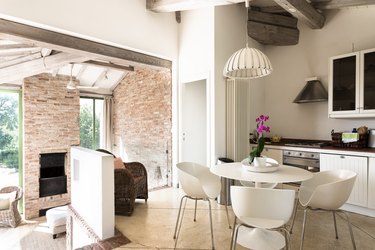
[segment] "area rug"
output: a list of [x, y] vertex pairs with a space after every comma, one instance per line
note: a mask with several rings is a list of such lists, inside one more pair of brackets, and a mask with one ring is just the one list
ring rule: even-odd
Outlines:
[[53, 250], [65, 250], [66, 248], [66, 241], [65, 234], [61, 234], [55, 239], [53, 239], [51, 234], [46, 233], [33, 230], [21, 239], [19, 245], [20, 243], [20, 249], [25, 250], [35, 250], [40, 249], [40, 250], [44, 249]]

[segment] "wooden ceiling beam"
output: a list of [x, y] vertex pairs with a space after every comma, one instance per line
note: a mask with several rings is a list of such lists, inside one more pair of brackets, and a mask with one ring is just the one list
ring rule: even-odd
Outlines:
[[49, 70], [64, 66], [68, 63], [75, 62], [80, 62], [87, 61], [88, 58], [80, 56], [70, 54], [66, 53], [60, 53], [52, 55], [46, 57], [33, 60], [6, 67], [0, 69], [0, 83], [6, 83], [25, 78], [31, 76], [39, 74]]
[[172, 69], [172, 61], [153, 56], [119, 47], [90, 40], [49, 30], [36, 27], [0, 18], [0, 38], [5, 38], [11, 40], [25, 42], [23, 41], [28, 41], [37, 46], [41, 47], [78, 55], [92, 59], [96, 59], [115, 63], [142, 66], [152, 66]]
[[90, 64], [96, 66], [98, 66], [106, 68], [110, 68], [118, 70], [129, 71], [134, 71], [134, 67], [133, 66], [129, 66], [121, 65], [109, 62], [104, 62], [92, 60], [90, 60], [83, 63], [81, 64]]
[[41, 53], [37, 52], [39, 53], [35, 53], [25, 56], [18, 57], [10, 60], [5, 60], [0, 62], [0, 68], [6, 67], [18, 64], [24, 62], [36, 59], [42, 57]]
[[319, 29], [323, 27], [325, 21], [325, 17], [320, 13], [311, 5], [305, 0], [273, 0], [292, 15], [307, 24], [310, 28], [315, 29]]
[[332, 9], [338, 9], [342, 8], [360, 6], [375, 5], [375, 0], [334, 0], [328, 1], [316, 0], [311, 3], [315, 8], [323, 10]]

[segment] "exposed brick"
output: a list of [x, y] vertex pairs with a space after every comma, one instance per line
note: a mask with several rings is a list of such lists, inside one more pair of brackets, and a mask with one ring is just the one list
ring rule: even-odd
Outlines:
[[[172, 123], [172, 105], [171, 70], [138, 69], [127, 75], [114, 91], [114, 123], [115, 145], [115, 152], [120, 155], [120, 139], [125, 150], [124, 154], [128, 156], [129, 161], [138, 161], [143, 163], [147, 169], [148, 174], [149, 188], [170, 184], [170, 178], [167, 180], [167, 173], [170, 177], [170, 172], [172, 159], [171, 155], [172, 139], [171, 131]], [[160, 179], [158, 177], [157, 167], [160, 167], [161, 173]], [[168, 154], [165, 153], [168, 149]]]
[[[24, 152], [23, 158], [24, 168], [24, 198], [25, 218], [28, 219], [34, 218], [39, 216], [39, 210], [51, 207], [62, 205], [70, 202], [70, 146], [79, 144], [80, 140], [79, 131], [79, 114], [80, 110], [79, 95], [79, 91], [67, 92], [66, 85], [70, 77], [62, 76], [53, 77], [51, 74], [41, 74], [32, 77], [26, 78], [23, 85], [23, 121], [24, 125], [23, 134], [24, 144], [23, 142]], [[65, 163], [65, 171], [68, 181], [67, 185], [68, 189], [68, 193], [49, 197], [39, 198], [39, 154], [44, 153], [52, 153], [55, 152], [67, 152]]]

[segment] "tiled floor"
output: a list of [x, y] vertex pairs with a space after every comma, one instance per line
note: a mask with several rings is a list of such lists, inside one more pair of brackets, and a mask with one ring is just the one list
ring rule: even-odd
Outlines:
[[[142, 200], [137, 200], [135, 210], [132, 216], [116, 216], [116, 227], [133, 242], [118, 248], [123, 250], [130, 249], [138, 250], [161, 249], [174, 249], [173, 234], [178, 211], [179, 201], [183, 194], [181, 190], [173, 188], [169, 188], [150, 192], [150, 197], [147, 203]], [[332, 213], [322, 212], [309, 213], [304, 249], [330, 250], [335, 249], [352, 249], [350, 238], [346, 222], [339, 216], [338, 221], [339, 240], [335, 240]], [[0, 250], [26, 249], [37, 250], [52, 249], [61, 250], [65, 249], [65, 243], [64, 234], [54, 241], [49, 234], [38, 232], [37, 227], [39, 221], [43, 221], [43, 217], [34, 222], [27, 222], [15, 229], [7, 228], [0, 228]], [[208, 205], [202, 201], [198, 202], [197, 221], [193, 223], [194, 205], [193, 201], [188, 201], [177, 249], [211, 249], [211, 244], [208, 211]], [[375, 249], [375, 218], [350, 213], [357, 247], [359, 250]], [[231, 231], [228, 227], [224, 206], [218, 204], [212, 201], [215, 245], [215, 250], [229, 250]], [[303, 211], [299, 208], [292, 236], [292, 249], [299, 249], [299, 241]], [[234, 216], [230, 209], [230, 218], [233, 223]], [[242, 250], [241, 245], [236, 248]]]
[[[161, 190], [150, 192], [150, 197], [147, 203], [137, 199], [136, 207], [133, 215], [129, 217], [121, 216], [116, 216], [116, 226], [133, 242], [118, 249], [173, 249], [174, 245], [173, 234], [178, 211], [180, 197], [184, 194], [179, 189], [171, 188]], [[317, 249], [321, 250], [342, 249], [352, 249], [349, 232], [345, 221], [339, 216], [337, 220], [338, 225], [339, 239], [335, 239], [332, 213], [322, 212], [311, 212], [308, 217], [304, 247], [304, 249]], [[197, 221], [193, 223], [194, 205], [194, 201], [188, 201], [184, 219], [179, 240], [178, 239], [177, 249], [211, 249], [211, 245], [207, 202], [198, 201]], [[375, 249], [375, 218], [350, 213], [357, 249]], [[228, 227], [224, 207], [213, 201], [213, 221], [214, 227], [215, 249], [229, 249], [231, 235], [231, 231]], [[292, 249], [299, 249], [300, 243], [299, 243], [303, 211], [299, 208], [292, 236]], [[232, 223], [234, 218], [232, 211], [230, 209], [230, 216]], [[244, 249], [238, 245], [237, 249]]]

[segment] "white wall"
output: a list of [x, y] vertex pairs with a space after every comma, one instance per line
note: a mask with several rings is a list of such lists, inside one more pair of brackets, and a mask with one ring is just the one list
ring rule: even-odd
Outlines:
[[274, 67], [274, 71], [270, 76], [265, 78], [265, 113], [270, 115], [271, 134], [278, 134], [286, 138], [324, 139], [331, 140], [330, 132], [332, 128], [338, 131], [347, 131], [363, 125], [370, 127], [375, 127], [375, 119], [328, 119], [328, 102], [318, 103], [297, 104], [291, 103], [305, 84], [305, 77], [318, 76], [328, 91], [328, 59], [333, 56], [351, 52], [353, 43], [356, 51], [375, 47], [375, 30], [372, 26], [375, 22], [375, 7], [355, 8], [331, 11], [325, 13], [327, 18], [325, 26], [320, 30], [312, 30], [299, 22], [300, 38], [298, 45], [292, 46], [267, 46], [265, 51]]
[[[106, 239], [114, 236], [115, 217], [114, 202], [114, 177], [113, 156], [81, 147], [71, 147], [71, 205], [93, 230], [100, 239]], [[73, 238], [73, 249], [89, 244], [94, 242], [89, 242], [89, 238], [82, 232], [82, 228], [75, 221], [73, 224], [74, 229]]]
[[177, 57], [177, 30], [178, 28], [174, 13], [155, 13], [146, 10], [146, 1], [134, 0], [127, 0], [123, 1], [115, 0], [84, 0], [76, 1], [72, 0], [58, 1], [36, 0], [31, 1], [13, 0], [1, 0], [1, 4], [0, 14], [3, 14], [54, 27], [115, 43], [124, 46], [175, 60]]
[[[215, 129], [213, 120], [214, 116], [212, 104], [212, 96], [214, 96], [214, 83], [213, 79], [214, 65], [214, 8], [212, 7], [205, 8], [187, 11], [183, 11], [181, 15], [181, 21], [179, 29], [179, 100], [181, 101], [184, 94], [183, 88], [183, 84], [201, 80], [206, 80], [207, 121], [207, 125], [209, 128], [207, 136], [207, 145], [209, 153], [207, 156], [207, 163], [208, 165], [212, 164], [212, 151], [214, 148], [215, 139], [214, 134]], [[182, 110], [180, 105], [179, 130], [181, 139]], [[182, 140], [178, 143], [181, 147]]]
[[[245, 47], [246, 43], [247, 29], [247, 12], [245, 6], [242, 4], [237, 4], [233, 5], [215, 7], [215, 126], [216, 132], [215, 136], [216, 140], [216, 144], [215, 157], [219, 157], [226, 156], [226, 118], [225, 114], [226, 108], [226, 104], [225, 100], [226, 90], [225, 78], [223, 76], [223, 69], [225, 64], [231, 55], [236, 51]], [[255, 118], [264, 112], [264, 78], [248, 80], [250, 86], [248, 96], [249, 96], [248, 109], [248, 119], [249, 133], [255, 126]], [[249, 47], [257, 48], [264, 51], [264, 47], [249, 37]], [[248, 131], [243, 136], [244, 140], [248, 141]]]

